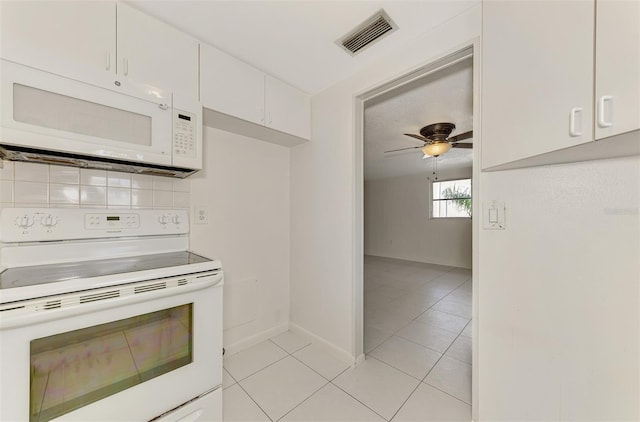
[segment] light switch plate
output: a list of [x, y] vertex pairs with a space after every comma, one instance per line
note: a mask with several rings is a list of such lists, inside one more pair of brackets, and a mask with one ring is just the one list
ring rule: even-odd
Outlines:
[[194, 211], [194, 223], [197, 224], [208, 224], [208, 213], [206, 209], [207, 208], [200, 207], [196, 207]]
[[505, 230], [506, 227], [505, 222], [505, 207], [504, 202], [496, 200], [484, 204], [483, 209], [483, 228], [487, 230]]

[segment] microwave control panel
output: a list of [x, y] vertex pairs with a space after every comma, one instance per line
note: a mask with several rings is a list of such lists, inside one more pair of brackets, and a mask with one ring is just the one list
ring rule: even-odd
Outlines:
[[176, 157], [192, 158], [196, 157], [196, 140], [197, 136], [196, 117], [194, 114], [179, 110], [174, 109], [173, 130], [173, 155]]

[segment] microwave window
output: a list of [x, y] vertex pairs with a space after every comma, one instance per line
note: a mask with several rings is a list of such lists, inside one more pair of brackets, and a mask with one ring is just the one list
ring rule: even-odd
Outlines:
[[14, 84], [13, 116], [15, 121], [39, 127], [57, 130], [68, 133], [91, 136], [96, 138], [137, 145], [152, 146], [152, 117], [75, 98], [20, 84]]
[[30, 344], [30, 422], [46, 422], [77, 409], [186, 365], [192, 362], [193, 303], [34, 340]]

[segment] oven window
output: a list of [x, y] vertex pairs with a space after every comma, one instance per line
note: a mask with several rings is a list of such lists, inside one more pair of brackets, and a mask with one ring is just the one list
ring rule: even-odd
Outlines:
[[64, 414], [186, 365], [192, 362], [192, 335], [193, 331], [192, 312], [193, 303], [181, 306], [34, 340], [30, 343], [30, 422], [45, 422]]

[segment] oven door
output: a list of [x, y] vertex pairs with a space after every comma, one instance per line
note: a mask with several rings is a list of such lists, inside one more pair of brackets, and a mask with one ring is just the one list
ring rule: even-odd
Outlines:
[[67, 78], [1, 59], [1, 138], [3, 143], [32, 148], [95, 156], [99, 157], [165, 165], [171, 165], [172, 127], [171, 95], [150, 87], [125, 87], [126, 82], [115, 81], [118, 85], [108, 89]]
[[[0, 319], [0, 358], [1, 386], [0, 420], [42, 421], [148, 421], [199, 397], [220, 388], [222, 381], [222, 272], [214, 272], [203, 275], [155, 280], [46, 298], [46, 302], [14, 303], [14, 307], [25, 306], [11, 310], [5, 303]], [[207, 411], [208, 420], [219, 420], [221, 410]]]

